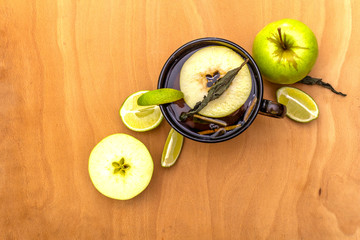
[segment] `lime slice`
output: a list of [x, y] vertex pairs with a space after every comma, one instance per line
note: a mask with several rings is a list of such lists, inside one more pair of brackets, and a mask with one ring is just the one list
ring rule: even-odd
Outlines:
[[138, 100], [138, 105], [145, 106], [152, 105], [156, 105], [174, 102], [182, 98], [183, 98], [184, 94], [180, 91], [175, 89], [167, 88], [164, 88], [160, 89], [149, 91], [141, 96]]
[[180, 154], [183, 145], [184, 137], [172, 128], [169, 133], [166, 141], [162, 155], [161, 162], [161, 166], [164, 167], [170, 167], [175, 164]]
[[140, 91], [131, 95], [125, 100], [120, 109], [119, 113], [122, 120], [125, 125], [130, 129], [134, 131], [141, 132], [147, 131], [156, 128], [160, 124], [163, 119], [163, 116], [159, 107], [155, 105], [149, 106], [138, 106], [137, 101], [140, 96], [149, 91]]
[[290, 87], [283, 87], [278, 89], [276, 93], [277, 99], [278, 102], [285, 105], [287, 109], [286, 115], [291, 119], [298, 122], [309, 122], [317, 118], [319, 114], [319, 110], [317, 105], [313, 99], [313, 98], [304, 92], [296, 88]]

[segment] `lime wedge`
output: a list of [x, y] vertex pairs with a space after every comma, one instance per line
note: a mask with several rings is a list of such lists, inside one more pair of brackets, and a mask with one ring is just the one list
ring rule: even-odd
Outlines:
[[164, 88], [160, 89], [149, 91], [141, 96], [138, 100], [137, 104], [141, 106], [156, 105], [170, 103], [178, 100], [182, 98], [183, 98], [184, 94], [180, 91], [175, 89], [167, 88]]
[[161, 166], [164, 167], [170, 167], [175, 164], [181, 152], [182, 147], [183, 145], [184, 137], [172, 128], [169, 133], [166, 141], [162, 155], [161, 162]]
[[304, 92], [296, 88], [290, 87], [283, 87], [278, 89], [276, 93], [277, 99], [278, 102], [286, 106], [287, 110], [286, 115], [291, 119], [298, 122], [309, 122], [317, 118], [319, 114], [319, 110], [317, 105], [313, 98]]
[[131, 95], [125, 100], [120, 109], [119, 113], [122, 120], [125, 125], [130, 129], [134, 131], [141, 132], [147, 131], [156, 128], [160, 124], [163, 119], [163, 116], [160, 109], [158, 105], [148, 106], [139, 106], [137, 103], [138, 98], [142, 95], [149, 91], [140, 91]]

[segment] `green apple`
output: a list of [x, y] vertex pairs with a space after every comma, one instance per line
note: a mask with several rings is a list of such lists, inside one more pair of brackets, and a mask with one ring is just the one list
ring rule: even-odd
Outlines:
[[100, 141], [94, 148], [91, 153], [89, 159], [89, 175], [95, 187], [99, 192], [108, 197], [121, 200], [131, 199], [143, 191], [148, 185], [152, 177], [154, 167], [151, 155], [144, 144], [135, 138], [127, 134], [117, 133], [109, 136]]
[[253, 45], [253, 57], [259, 68], [263, 76], [270, 82], [282, 84], [291, 84], [301, 80], [310, 72], [316, 61], [318, 54], [318, 46], [316, 38], [310, 28], [300, 21], [292, 19], [283, 19], [271, 23], [264, 27], [256, 36]]

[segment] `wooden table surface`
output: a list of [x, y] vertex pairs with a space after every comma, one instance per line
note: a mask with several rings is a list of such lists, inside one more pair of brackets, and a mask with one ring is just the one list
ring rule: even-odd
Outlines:
[[[0, 0], [0, 195], [0, 239], [282, 239], [360, 239], [360, 97], [360, 2], [355, 0], [285, 1], [254, 0], [250, 1], [201, 1], [189, 0], [171, 1], [161, 0], [148, 1], [118, 0], [90, 1], [53, 0], [13, 1]], [[320, 111], [319, 119], [307, 124], [299, 124], [286, 118], [281, 120], [258, 116], [250, 128], [238, 137], [226, 142], [215, 144], [199, 143], [186, 139], [180, 159], [174, 166], [166, 170], [160, 166], [160, 156], [170, 127], [165, 121], [156, 129], [142, 134], [126, 129], [117, 112], [125, 98], [136, 91], [156, 88], [160, 70], [171, 53], [184, 43], [197, 38], [210, 36], [228, 39], [242, 46], [250, 52], [256, 33], [269, 22], [288, 17], [304, 21], [314, 32], [319, 42], [319, 57], [310, 75], [320, 77], [348, 95], [344, 98], [317, 86], [294, 85], [310, 94], [318, 104]], [[88, 158], [91, 150], [98, 141], [111, 134], [120, 132], [129, 134], [141, 140], [148, 148], [154, 160], [154, 175], [147, 189], [133, 200], [119, 201], [110, 199], [100, 194], [91, 183], [88, 172]], [[275, 100], [275, 92], [279, 85], [264, 82], [264, 97]]]

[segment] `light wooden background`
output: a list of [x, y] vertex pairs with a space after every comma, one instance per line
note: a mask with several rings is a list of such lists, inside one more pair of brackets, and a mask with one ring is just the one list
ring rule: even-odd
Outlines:
[[[0, 239], [236, 239], [360, 239], [360, 97], [360, 2], [353, 0], [292, 1], [288, 0], [217, 1], [115, 0], [92, 1], [87, 0], [0, 0]], [[311, 95], [319, 105], [320, 117], [309, 124], [299, 124], [287, 119], [280, 120], [259, 116], [245, 133], [227, 142], [212, 145], [186, 141], [180, 158], [175, 166], [169, 169], [160, 168], [160, 158], [164, 142], [170, 127], [165, 121], [155, 130], [144, 133], [132, 132], [123, 125], [118, 114], [119, 107], [127, 96], [138, 90], [155, 89], [162, 65], [173, 51], [186, 42], [201, 37], [211, 36], [224, 38], [236, 42], [250, 52], [255, 34], [269, 22], [288, 17], [304, 21], [314, 32], [319, 42], [319, 59], [310, 75], [320, 77], [348, 95], [344, 98], [320, 87], [296, 85]], [[107, 198], [96, 191], [89, 178], [87, 167], [90, 152], [97, 142], [106, 136], [118, 132], [128, 133], [142, 141], [152, 154], [155, 166], [153, 178], [147, 189], [140, 195], [130, 201], [118, 201]], [[280, 86], [265, 82], [265, 98], [274, 99], [275, 90]]]

